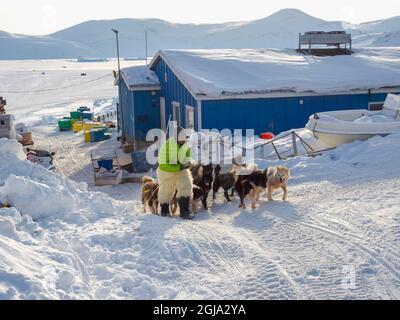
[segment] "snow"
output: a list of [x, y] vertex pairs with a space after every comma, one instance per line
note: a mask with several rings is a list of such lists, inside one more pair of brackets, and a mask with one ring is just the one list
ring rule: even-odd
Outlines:
[[[400, 171], [396, 160], [400, 155], [400, 131], [386, 137], [376, 137], [364, 142], [355, 142], [314, 158], [298, 157], [283, 161], [267, 160], [261, 153], [256, 160], [260, 168], [275, 165], [287, 165], [293, 177], [289, 182], [289, 202], [281, 202], [281, 193], [274, 194], [275, 202], [269, 204], [263, 196], [256, 209], [239, 210], [237, 197], [228, 204], [220, 193], [209, 211], [199, 211], [194, 221], [182, 221], [177, 218], [168, 219], [144, 213], [140, 200], [140, 186], [135, 184], [101, 187], [94, 187], [90, 161], [90, 152], [112, 151], [119, 146], [115, 139], [95, 144], [83, 144], [82, 133], [57, 132], [55, 119], [83, 103], [100, 112], [104, 109], [112, 110], [115, 88], [111, 80], [107, 78], [92, 86], [77, 87], [64, 95], [57, 90], [44, 96], [33, 94], [7, 94], [8, 110], [16, 115], [18, 120], [27, 124], [39, 146], [56, 151], [56, 172], [50, 172], [40, 166], [26, 161], [19, 145], [9, 140], [0, 140], [0, 201], [9, 201], [13, 208], [0, 208], [0, 299], [297, 299], [400, 299], [400, 231], [399, 227]], [[24, 81], [30, 78], [32, 71], [45, 62], [26, 62], [27, 69], [11, 75], [12, 70], [7, 70], [7, 77], [0, 76], [0, 87], [8, 86], [13, 78], [17, 90], [37, 90], [44, 83]], [[48, 83], [59, 81], [74, 82], [74, 75], [60, 69], [48, 73]], [[296, 131], [310, 143], [313, 139], [311, 131]]]
[[397, 118], [399, 116], [400, 108], [400, 95], [389, 94], [386, 99], [383, 108], [383, 112], [389, 115], [393, 115]]
[[353, 120], [354, 123], [385, 123], [394, 122], [395, 120], [393, 116], [388, 116], [383, 114], [379, 115], [369, 115], [367, 114], [357, 119]]
[[348, 92], [354, 90], [378, 89], [384, 87], [393, 87], [400, 86], [400, 48], [371, 48], [367, 49], [358, 49], [351, 55], [328, 57], [307, 56], [290, 49], [224, 49], [202, 50], [161, 50], [152, 61], [153, 66], [159, 54], [174, 70], [178, 76], [191, 91], [195, 95], [204, 95], [211, 98], [250, 94], [298, 93], [311, 92], [319, 93]]
[[151, 70], [146, 66], [134, 66], [132, 67], [125, 68], [121, 70], [123, 78], [128, 86], [129, 87], [143, 87], [158, 86], [160, 85], [158, 77], [155, 72]]

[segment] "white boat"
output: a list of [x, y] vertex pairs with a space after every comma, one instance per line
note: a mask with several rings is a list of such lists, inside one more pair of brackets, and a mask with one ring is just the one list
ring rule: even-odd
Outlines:
[[400, 128], [400, 95], [389, 94], [381, 111], [371, 111], [363, 109], [355, 110], [349, 110], [325, 112], [317, 113], [311, 116], [306, 126], [307, 129], [311, 130], [316, 138], [320, 140], [327, 148], [335, 148], [340, 145], [353, 142], [358, 140], [363, 141], [377, 135], [383, 136], [387, 135]]

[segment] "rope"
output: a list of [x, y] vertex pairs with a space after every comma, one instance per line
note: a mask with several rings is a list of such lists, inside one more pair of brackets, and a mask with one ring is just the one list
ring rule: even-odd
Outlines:
[[[149, 199], [149, 200], [153, 198], [155, 194], [159, 189], [159, 186], [156, 187], [156, 188], [152, 193]], [[150, 192], [152, 190], [145, 190], [145, 192], [146, 194]]]

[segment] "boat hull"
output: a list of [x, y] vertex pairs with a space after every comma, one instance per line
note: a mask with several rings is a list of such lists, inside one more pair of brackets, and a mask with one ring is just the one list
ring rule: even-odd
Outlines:
[[[326, 133], [322, 132], [314, 131], [314, 134], [317, 139], [328, 149], [332, 149], [337, 147], [341, 145], [351, 143], [355, 141], [363, 141], [367, 140], [372, 137], [378, 135], [376, 134], [344, 134]], [[384, 136], [388, 134], [380, 134], [380, 136]]]
[[312, 131], [321, 144], [325, 145], [327, 149], [335, 148], [340, 145], [350, 143], [356, 141], [364, 141], [374, 136], [385, 136], [400, 128], [400, 121], [394, 121], [386, 122], [364, 123], [357, 123], [353, 120], [366, 115], [371, 116], [382, 115], [382, 112], [377, 112], [365, 110], [344, 110], [342, 111], [335, 111], [318, 113], [310, 117], [309, 121], [306, 126], [306, 128]]

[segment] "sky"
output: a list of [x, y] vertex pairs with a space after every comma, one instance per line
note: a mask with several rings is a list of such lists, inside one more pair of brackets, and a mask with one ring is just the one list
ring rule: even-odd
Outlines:
[[192, 23], [209, 23], [235, 21], [249, 21], [265, 17], [281, 9], [288, 8], [296, 8], [316, 17], [327, 20], [339, 20], [354, 23], [358, 23], [400, 15], [400, 0], [382, 0], [378, 1], [356, 0], [337, 0], [333, 1], [313, 0], [234, 0], [152, 0], [148, 1], [128, 0], [115, 0], [109, 1], [85, 0], [0, 0], [0, 30], [9, 32], [36, 35], [42, 35], [54, 32], [87, 20], [100, 19], [131, 18], [160, 18], [171, 22]]

